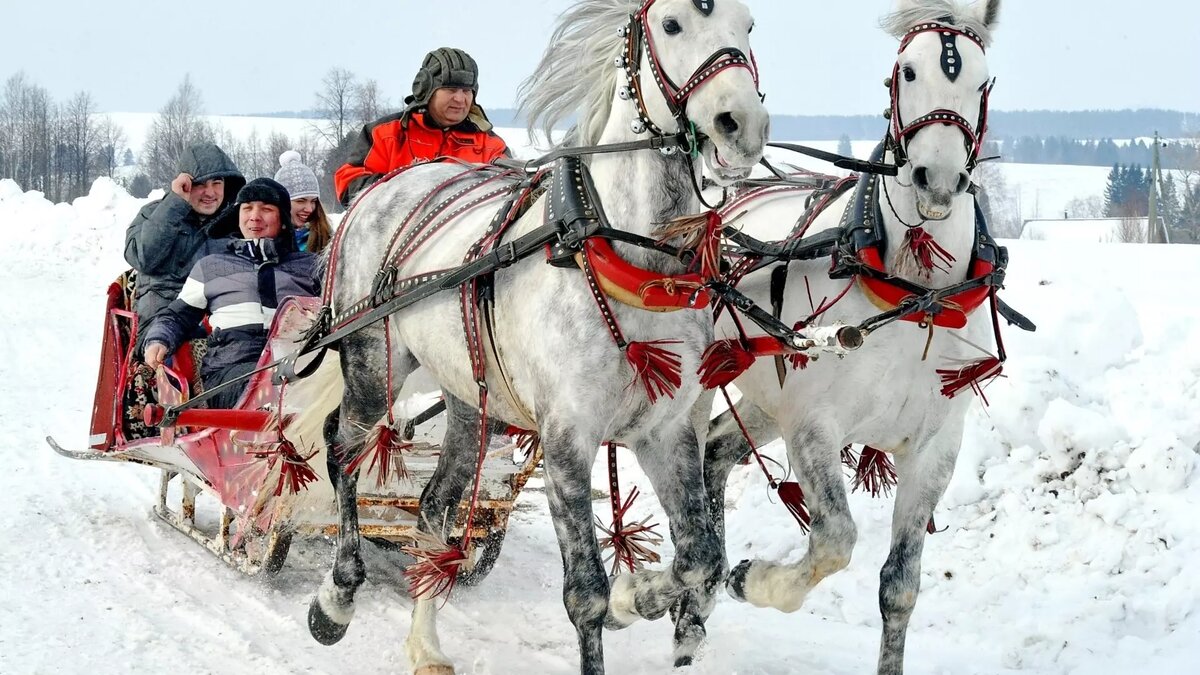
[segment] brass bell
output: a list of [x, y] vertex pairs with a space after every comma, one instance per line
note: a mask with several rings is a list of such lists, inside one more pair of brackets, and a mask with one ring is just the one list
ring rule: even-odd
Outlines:
[[889, 77], [888, 77], [884, 79], [884, 84], [885, 88], [891, 88], [893, 84], [893, 78]]
[[890, 120], [892, 116], [892, 112], [891, 108], [886, 108], [883, 113], [883, 117]]

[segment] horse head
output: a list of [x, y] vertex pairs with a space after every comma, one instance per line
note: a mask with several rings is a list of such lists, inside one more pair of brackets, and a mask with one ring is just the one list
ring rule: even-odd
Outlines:
[[985, 52], [998, 16], [1000, 0], [988, 0], [964, 7], [951, 0], [900, 0], [896, 11], [883, 20], [883, 27], [901, 41], [893, 73], [887, 84], [891, 91], [890, 126], [887, 142], [898, 164], [908, 169], [908, 182], [914, 188], [917, 211], [923, 220], [942, 221], [951, 215], [955, 198], [967, 191], [981, 151], [986, 130], [988, 98], [991, 86]]
[[637, 118], [631, 123], [635, 134], [647, 129], [658, 134], [693, 132], [698, 153], [703, 156], [711, 174], [723, 184], [745, 177], [761, 159], [770, 121], [758, 88], [758, 73], [748, 39], [754, 23], [747, 7], [738, 0], [646, 0], [621, 34], [625, 41], [622, 57], [628, 86], [618, 90], [619, 97], [631, 101], [637, 109]]

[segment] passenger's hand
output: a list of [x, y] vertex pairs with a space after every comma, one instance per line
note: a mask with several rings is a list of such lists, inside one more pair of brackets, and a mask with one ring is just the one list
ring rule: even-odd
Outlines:
[[173, 193], [179, 196], [185, 200], [189, 198], [193, 177], [187, 173], [180, 173], [172, 182], [170, 187]]
[[153, 342], [146, 346], [144, 350], [144, 359], [147, 366], [152, 369], [157, 369], [158, 366], [163, 364], [168, 355], [168, 350], [165, 344], [157, 342]]

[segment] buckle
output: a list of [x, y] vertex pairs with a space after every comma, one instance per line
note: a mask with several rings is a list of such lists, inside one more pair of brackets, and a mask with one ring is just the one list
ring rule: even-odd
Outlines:
[[511, 265], [517, 261], [517, 254], [515, 242], [509, 242], [496, 249], [493, 253], [496, 257], [497, 263], [499, 267], [503, 268]]

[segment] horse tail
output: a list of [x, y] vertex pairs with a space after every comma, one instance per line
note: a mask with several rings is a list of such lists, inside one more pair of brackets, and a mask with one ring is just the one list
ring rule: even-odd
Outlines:
[[302, 456], [307, 457], [309, 466], [319, 478], [310, 484], [291, 500], [289, 519], [294, 522], [307, 520], [306, 515], [324, 515], [337, 513], [334, 493], [329, 478], [324, 428], [327, 417], [341, 405], [344, 385], [339, 357], [335, 353], [327, 355], [315, 373], [288, 385], [284, 393], [283, 407], [285, 411], [296, 411], [284, 427], [284, 436], [292, 442]]

